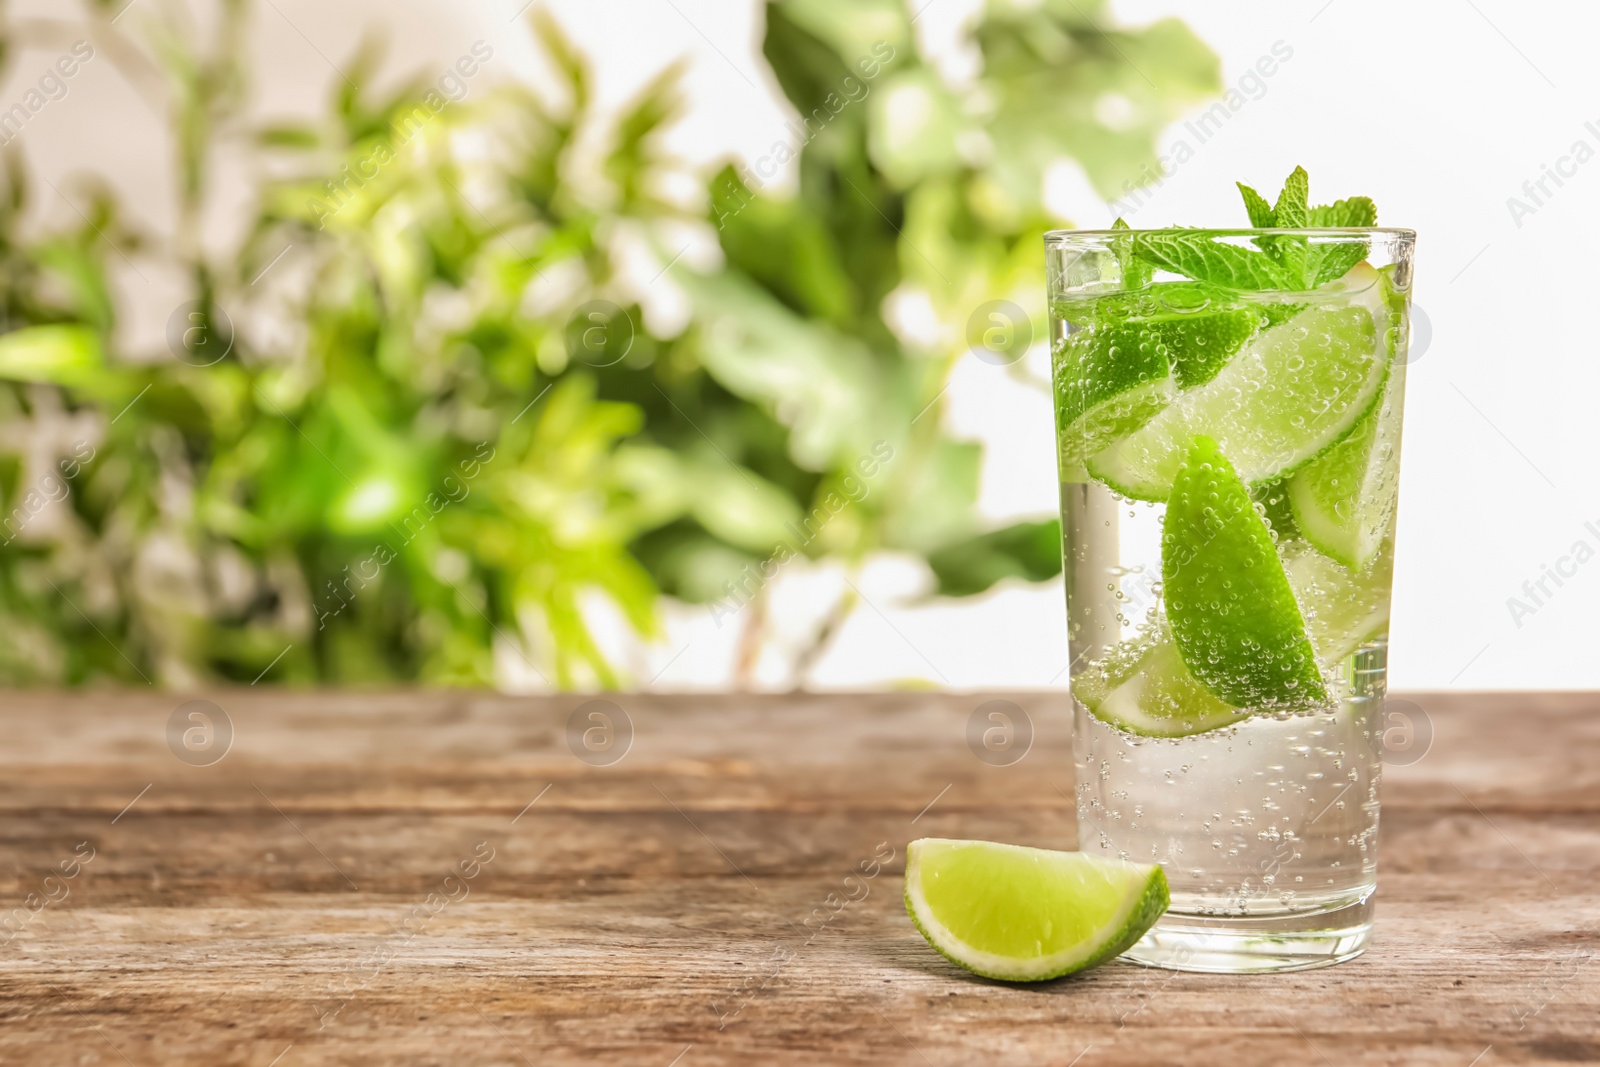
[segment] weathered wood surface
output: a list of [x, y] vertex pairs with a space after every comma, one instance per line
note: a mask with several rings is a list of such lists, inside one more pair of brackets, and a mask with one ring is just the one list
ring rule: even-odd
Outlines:
[[[236, 730], [228, 755], [210, 766], [189, 766], [168, 749], [168, 718], [183, 699], [155, 694], [0, 695], [6, 742], [0, 753], [0, 901], [15, 911], [0, 935], [0, 1062], [22, 1064], [654, 1064], [771, 1063], [1048, 1064], [1429, 1064], [1600, 1063], [1600, 696], [1421, 696], [1437, 737], [1420, 763], [1385, 770], [1377, 941], [1366, 957], [1340, 967], [1278, 977], [1221, 977], [1147, 970], [1119, 961], [1077, 978], [1026, 989], [972, 978], [930, 952], [904, 916], [899, 889], [905, 843], [915, 836], [989, 837], [1063, 848], [1074, 843], [1069, 718], [1062, 695], [1005, 695], [1029, 713], [1037, 734], [1027, 757], [1006, 768], [983, 764], [966, 747], [966, 721], [983, 696], [615, 696], [634, 724], [632, 750], [612, 766], [588, 766], [567, 745], [567, 717], [585, 698], [521, 699], [479, 694], [281, 694], [250, 691], [211, 694]], [[845, 875], [886, 843], [896, 858], [840, 911]]]

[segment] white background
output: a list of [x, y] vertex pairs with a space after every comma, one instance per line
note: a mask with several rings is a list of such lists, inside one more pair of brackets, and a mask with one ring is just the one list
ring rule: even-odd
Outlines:
[[[1280, 40], [1294, 53], [1253, 98], [1131, 215], [1135, 226], [1244, 224], [1233, 182], [1241, 179], [1270, 194], [1296, 163], [1308, 168], [1316, 201], [1363, 193], [1377, 200], [1381, 223], [1419, 230], [1416, 301], [1432, 331], [1409, 375], [1390, 681], [1402, 688], [1600, 688], [1600, 559], [1591, 560], [1536, 606], [1521, 590], [1583, 541], [1600, 552], [1599, 369], [1590, 322], [1600, 270], [1600, 157], [1588, 162], [1536, 206], [1521, 188], [1583, 140], [1600, 153], [1600, 72], [1587, 51], [1600, 36], [1600, 8], [1590, 4], [1501, 0], [1201, 2], [1116, 0], [1115, 18], [1130, 25], [1178, 14], [1222, 57], [1224, 83], [1233, 84]], [[597, 64], [597, 94], [613, 107], [674, 58], [687, 58], [690, 110], [669, 141], [680, 155], [706, 164], [731, 155], [753, 161], [782, 136], [787, 110], [759, 55], [760, 7], [746, 0], [570, 0], [549, 5]], [[862, 576], [863, 604], [813, 676], [819, 686], [866, 686], [916, 679], [959, 688], [1060, 685], [1065, 655], [1060, 585], [1003, 587], [976, 600], [916, 605], [925, 575], [907, 560], [884, 559]], [[515, 15], [523, 0], [411, 0], [399, 3], [275, 0], [258, 4], [252, 42], [258, 54], [257, 100], [264, 114], [315, 111], [366, 26], [381, 26], [391, 43], [392, 71], [441, 70], [481, 37], [497, 49], [484, 77], [540, 77], [533, 49]], [[73, 172], [107, 168], [145, 226], [170, 226], [164, 118], [133, 96], [111, 63], [95, 60], [24, 131], [31, 166], [74, 197]], [[982, 508], [994, 521], [1051, 514], [1056, 493], [1048, 400], [969, 358], [949, 393], [949, 426], [989, 445]], [[673, 689], [727, 683], [737, 631], [698, 608], [671, 612], [668, 638], [657, 647], [627, 651], [640, 682]], [[783, 642], [795, 642], [839, 575], [791, 568], [778, 591], [779, 636], [757, 673], [762, 684], [785, 686]], [[974, 0], [932, 0], [917, 23], [923, 49], [959, 72], [963, 58], [951, 48]], [[1112, 213], [1069, 168], [1051, 185], [1051, 201], [1081, 226], [1105, 225]], [[8, 107], [60, 49], [29, 49], [0, 93]], [[133, 302], [170, 307], [149, 295], [175, 279], [120, 279]], [[220, 235], [245, 216], [224, 198], [212, 223]], [[1506, 204], [1515, 195], [1537, 209], [1517, 222]], [[46, 187], [56, 222], [72, 219], [71, 209]], [[1516, 595], [1537, 610], [1515, 621], [1507, 600]], [[135, 0], [124, 19], [137, 20], [159, 0]], [[57, 3], [17, 6], [59, 15]]]

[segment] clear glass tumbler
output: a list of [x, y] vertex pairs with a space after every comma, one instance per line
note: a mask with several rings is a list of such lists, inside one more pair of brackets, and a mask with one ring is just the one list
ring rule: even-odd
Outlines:
[[1414, 233], [1395, 229], [1057, 231], [1046, 238], [1081, 849], [1164, 866], [1171, 888], [1171, 910], [1127, 955], [1148, 965], [1213, 972], [1284, 971], [1341, 962], [1363, 952], [1370, 936], [1375, 883], [1381, 732]]

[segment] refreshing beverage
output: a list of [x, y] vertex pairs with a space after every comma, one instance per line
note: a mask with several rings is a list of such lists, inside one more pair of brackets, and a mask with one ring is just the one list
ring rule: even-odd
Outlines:
[[1360, 197], [1311, 208], [1304, 172], [1297, 169], [1274, 206], [1243, 185], [1251, 230], [1062, 231], [1046, 237], [1075, 738], [1080, 850], [1166, 868], [1171, 909], [1127, 955], [1139, 962], [1193, 970], [1256, 972], [1336, 963], [1362, 952], [1370, 935], [1376, 867], [1379, 765], [1413, 238], [1411, 231], [1376, 229], [1372, 202]]

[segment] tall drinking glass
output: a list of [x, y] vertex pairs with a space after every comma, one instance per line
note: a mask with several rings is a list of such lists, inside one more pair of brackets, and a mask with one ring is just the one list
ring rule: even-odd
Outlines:
[[1414, 233], [1395, 229], [1058, 232], [1046, 236], [1081, 850], [1165, 866], [1172, 908], [1128, 956], [1145, 964], [1198, 971], [1251, 972], [1315, 967], [1351, 959], [1369, 943], [1375, 882], [1381, 733]]

